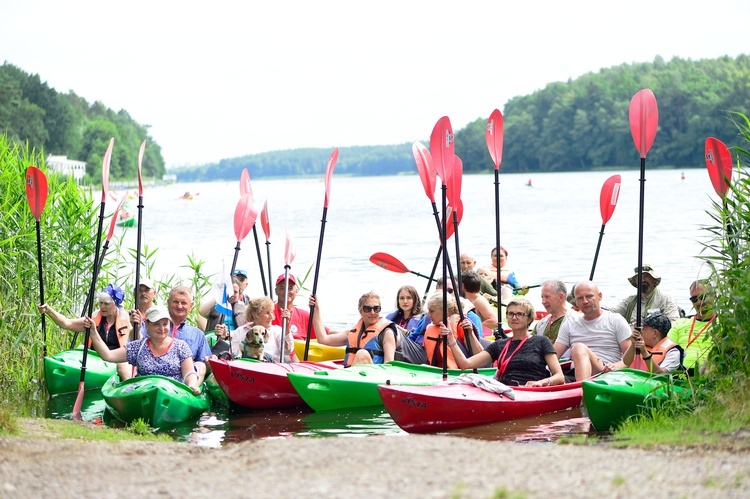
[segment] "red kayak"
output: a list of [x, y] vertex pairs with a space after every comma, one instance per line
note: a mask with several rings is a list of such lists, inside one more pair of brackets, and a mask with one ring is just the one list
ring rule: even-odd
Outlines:
[[287, 376], [288, 372], [307, 373], [311, 374], [317, 371], [328, 369], [336, 369], [340, 367], [333, 363], [324, 362], [276, 363], [219, 360], [210, 359], [210, 363], [212, 371], [220, 387], [227, 395], [231, 401], [241, 406], [256, 409], [264, 409], [287, 408], [306, 405], [303, 400], [292, 386]]
[[378, 389], [385, 407], [393, 419], [403, 430], [413, 433], [435, 432], [462, 428], [540, 415], [570, 409], [580, 405], [582, 398], [582, 382], [576, 382], [548, 387], [513, 387], [515, 400], [503, 395], [483, 390], [475, 386], [467, 384], [460, 384], [429, 386], [401, 386], [379, 385]]

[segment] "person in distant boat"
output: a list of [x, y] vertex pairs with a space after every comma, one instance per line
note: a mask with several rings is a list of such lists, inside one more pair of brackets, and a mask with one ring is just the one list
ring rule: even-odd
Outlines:
[[559, 359], [570, 348], [574, 369], [575, 380], [580, 381], [600, 372], [605, 372], [624, 367], [622, 356], [630, 345], [631, 329], [628, 323], [621, 315], [602, 309], [600, 304], [602, 295], [596, 284], [590, 281], [583, 281], [575, 286], [575, 299], [583, 315], [568, 317], [560, 327], [557, 339], [553, 345]]
[[553, 344], [556, 341], [560, 327], [565, 321], [576, 314], [574, 311], [568, 309], [566, 300], [567, 290], [565, 284], [559, 280], [546, 280], [541, 287], [541, 293], [542, 305], [549, 314], [537, 322], [534, 330], [534, 334], [547, 336]]
[[[92, 344], [94, 336], [98, 336], [108, 348], [114, 350], [126, 345], [132, 328], [128, 313], [122, 306], [124, 295], [122, 289], [109, 283], [96, 297], [100, 308], [93, 312], [92, 318], [82, 317], [71, 319], [65, 317], [46, 304], [37, 305], [40, 312], [47, 315], [61, 328], [72, 331], [83, 332], [89, 327], [96, 328], [91, 333], [88, 347]], [[132, 369], [124, 360], [117, 364], [117, 370], [121, 380], [129, 379], [132, 375]]]
[[147, 331], [145, 321], [145, 312], [154, 305], [154, 301], [156, 294], [156, 290], [154, 284], [150, 279], [145, 278], [139, 280], [139, 288], [137, 308], [131, 311], [130, 312], [130, 320], [131, 324], [140, 324], [139, 333], [139, 337], [147, 337]]
[[417, 291], [413, 286], [407, 285], [398, 288], [396, 304], [397, 310], [387, 315], [386, 319], [390, 320], [411, 333], [418, 325], [423, 317], [422, 312], [422, 303]]
[[624, 366], [658, 374], [666, 373], [681, 368], [684, 355], [683, 348], [668, 338], [667, 335], [671, 327], [671, 322], [662, 312], [656, 312], [647, 316], [643, 321], [642, 331], [634, 330], [631, 336], [631, 344], [622, 357]]
[[198, 385], [202, 384], [206, 375], [206, 363], [212, 353], [204, 333], [200, 329], [193, 325], [187, 324], [186, 320], [194, 305], [192, 292], [187, 286], [176, 286], [170, 291], [168, 299], [167, 306], [172, 322], [172, 326], [171, 337], [185, 341], [189, 346], [193, 356], [193, 363], [198, 375]]
[[199, 307], [199, 314], [207, 320], [205, 327], [206, 332], [214, 330], [217, 325], [221, 323], [225, 324], [229, 330], [234, 330], [246, 322], [244, 317], [246, 305], [240, 299], [240, 285], [238, 279], [232, 278], [232, 294], [228, 297], [228, 301], [232, 309], [232, 315], [224, 315], [216, 309], [216, 298], [212, 293], [203, 300]]
[[[277, 299], [274, 309], [274, 314], [273, 325], [282, 326], [282, 310], [286, 309], [290, 310], [289, 328], [294, 338], [304, 340], [306, 339], [310, 320], [310, 311], [294, 306], [294, 301], [299, 290], [295, 275], [289, 274], [288, 296], [285, 304], [284, 301], [284, 274], [280, 274], [276, 280], [275, 291]], [[310, 335], [311, 339], [316, 339], [316, 331], [310, 328]]]
[[345, 346], [344, 366], [349, 367], [359, 364], [381, 364], [394, 360], [397, 348], [400, 342], [400, 337], [394, 323], [379, 315], [382, 309], [379, 295], [372, 291], [361, 295], [358, 304], [360, 319], [353, 327], [343, 331], [327, 331], [323, 324], [322, 315], [317, 297], [311, 296], [309, 302], [310, 306], [314, 307], [313, 322], [318, 342], [323, 345], [336, 346]]
[[[201, 387], [193, 363], [191, 350], [187, 343], [182, 340], [170, 337], [170, 313], [163, 307], [155, 306], [148, 309], [145, 314], [145, 319], [148, 336], [112, 350], [108, 349], [104, 341], [97, 335], [92, 335], [93, 347], [105, 361], [121, 363], [125, 362], [136, 367], [139, 376], [146, 375], [162, 375], [185, 383], [196, 395], [201, 393]], [[91, 318], [85, 317], [84, 322], [87, 328], [95, 323]]]
[[447, 336], [448, 346], [460, 369], [479, 368], [496, 361], [498, 369], [495, 375], [496, 379], [507, 385], [519, 385], [537, 387], [563, 384], [565, 380], [553, 343], [544, 335], [528, 335], [528, 329], [535, 317], [535, 310], [529, 301], [523, 298], [514, 298], [508, 305], [506, 311], [507, 319], [512, 331], [512, 337], [498, 340], [467, 359], [458, 345], [453, 331], [441, 324], [441, 334]]
[[[469, 270], [475, 270], [476, 262], [475, 258], [470, 253], [462, 253], [460, 256], [460, 269], [462, 273]], [[480, 292], [486, 298], [490, 301], [490, 297], [497, 297], [497, 290], [493, 287], [492, 283], [480, 274], [482, 278]]]
[[710, 334], [712, 325], [716, 322], [716, 315], [713, 310], [713, 305], [715, 298], [715, 292], [707, 280], [696, 280], [689, 286], [690, 298], [696, 313], [691, 316], [674, 321], [668, 336], [671, 340], [679, 344], [685, 351], [684, 365], [689, 375], [705, 374], [707, 368], [708, 354], [714, 344]]
[[[477, 314], [473, 304], [468, 299], [460, 298], [462, 310], [464, 314], [474, 325], [474, 329], [480, 339], [480, 343], [484, 343], [489, 344], [489, 341], [485, 340], [483, 336], [484, 330], [482, 324], [482, 320]], [[424, 345], [424, 336], [427, 326], [433, 323], [429, 314], [424, 312], [418, 325], [415, 329], [409, 336], [410, 339], [420, 345]], [[435, 292], [431, 295], [430, 299], [434, 296], [438, 295], [442, 296], [443, 282], [442, 277], [437, 280]], [[450, 281], [448, 279], [447, 290], [447, 294], [454, 296], [454, 290]], [[425, 304], [425, 311], [429, 310], [428, 309], [429, 298]]]
[[498, 327], [498, 318], [496, 310], [492, 307], [487, 299], [480, 294], [481, 278], [476, 271], [470, 270], [462, 273], [461, 278], [461, 282], [463, 287], [464, 295], [473, 305], [476, 312], [482, 320], [483, 327], [492, 331]]
[[[261, 326], [266, 330], [267, 340], [263, 347], [265, 361], [276, 363], [293, 363], [299, 361], [294, 348], [294, 338], [287, 328], [286, 336], [282, 334], [282, 326], [273, 324], [274, 317], [274, 303], [267, 295], [259, 298], [251, 299], [247, 306], [245, 314], [245, 324], [230, 332], [232, 351], [235, 358], [240, 357], [243, 351], [242, 344], [246, 339], [248, 332], [255, 326]], [[227, 329], [225, 324], [219, 324], [216, 329], [217, 336], [226, 338]], [[288, 322], [291, 316], [290, 310], [284, 309], [281, 314]], [[282, 360], [281, 356], [282, 336], [284, 343], [284, 355]]]
[[247, 287], [249, 283], [248, 280], [248, 275], [246, 271], [241, 269], [235, 269], [233, 277], [237, 279], [239, 284], [240, 298], [241, 302], [245, 304], [249, 303], [250, 299], [249, 295], [245, 293]]
[[[679, 308], [673, 297], [663, 293], [658, 289], [661, 279], [655, 272], [651, 265], [644, 264], [642, 269], [641, 300], [641, 312], [643, 319], [650, 313], [658, 310], [664, 314], [672, 321], [674, 321], [680, 318]], [[631, 325], [636, 323], [636, 317], [637, 293], [623, 300], [617, 305], [609, 309], [623, 316]], [[628, 279], [633, 287], [637, 287], [638, 269], [637, 266], [634, 270], [635, 274]]]

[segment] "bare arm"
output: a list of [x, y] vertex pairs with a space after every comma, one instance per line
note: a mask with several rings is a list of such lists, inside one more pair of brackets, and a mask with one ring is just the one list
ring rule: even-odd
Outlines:
[[450, 329], [441, 323], [440, 328], [441, 335], [447, 336], [448, 348], [450, 349], [459, 368], [464, 369], [472, 369], [482, 367], [491, 363], [492, 361], [490, 354], [483, 350], [481, 350], [476, 354], [467, 359], [462, 351], [458, 346], [455, 337]]
[[469, 318], [465, 318], [460, 324], [464, 331], [464, 338], [468, 337], [472, 347], [471, 351], [475, 353], [482, 352], [484, 348], [479, 341], [476, 334], [474, 334], [474, 325]]
[[55, 310], [50, 306], [46, 304], [42, 304], [37, 306], [39, 310], [42, 314], [46, 313], [53, 321], [58, 326], [64, 329], [72, 331], [83, 332], [85, 329], [83, 317], [72, 319], [67, 318]]
[[212, 310], [216, 306], [216, 301], [215, 297], [209, 296], [203, 300], [200, 304], [199, 309], [199, 315], [205, 318], [208, 318]]
[[545, 360], [552, 376], [536, 381], [530, 381], [526, 383], [526, 386], [538, 387], [541, 386], [547, 386], [563, 384], [565, 380], [557, 355], [552, 353], [545, 355]]
[[555, 342], [553, 346], [557, 355], [558, 359], [568, 350], [569, 346], [558, 342]]
[[195, 370], [193, 362], [192, 357], [189, 356], [181, 362], [181, 372], [183, 379], [184, 383], [190, 387], [193, 391], [193, 393], [197, 395], [201, 393], [201, 389], [199, 383], [199, 376]]
[[101, 338], [98, 332], [94, 328], [93, 320], [87, 317], [81, 318], [84, 325], [84, 330], [86, 326], [92, 328], [91, 334], [89, 336], [92, 341], [92, 345], [94, 349], [104, 361], [119, 363], [122, 362], [127, 362], [127, 351], [125, 347], [120, 347], [111, 351]]
[[482, 318], [482, 325], [490, 329], [495, 329], [498, 325], [497, 316], [494, 312], [487, 299], [479, 295], [474, 302], [477, 314]]

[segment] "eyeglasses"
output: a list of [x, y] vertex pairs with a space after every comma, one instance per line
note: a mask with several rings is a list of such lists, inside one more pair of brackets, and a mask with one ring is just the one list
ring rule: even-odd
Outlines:
[[516, 318], [521, 318], [527, 316], [527, 313], [523, 312], [507, 312], [507, 314], [506, 314], [509, 319]]
[[375, 306], [371, 306], [363, 305], [362, 310], [367, 313], [373, 312], [378, 313], [382, 310], [380, 305]]

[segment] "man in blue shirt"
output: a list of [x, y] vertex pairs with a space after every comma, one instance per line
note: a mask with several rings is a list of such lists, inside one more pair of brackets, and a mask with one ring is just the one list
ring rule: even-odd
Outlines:
[[184, 286], [176, 286], [170, 291], [167, 306], [173, 326], [172, 327], [171, 335], [186, 342], [190, 346], [193, 356], [194, 365], [198, 374], [199, 384], [204, 382], [206, 372], [206, 364], [207, 360], [212, 354], [204, 333], [198, 328], [185, 322], [187, 317], [194, 305], [191, 289]]

